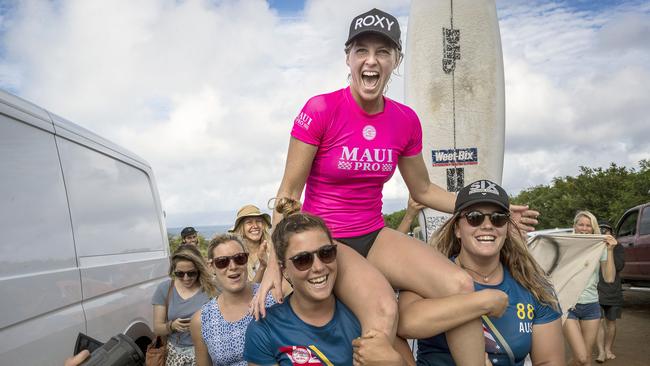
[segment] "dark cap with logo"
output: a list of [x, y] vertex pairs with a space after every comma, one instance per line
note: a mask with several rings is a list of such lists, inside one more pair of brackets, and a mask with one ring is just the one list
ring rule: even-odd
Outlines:
[[470, 206], [480, 203], [491, 203], [503, 208], [507, 213], [509, 210], [509, 198], [504, 189], [492, 181], [486, 180], [479, 180], [468, 185], [462, 188], [458, 193], [455, 204], [454, 213], [457, 213]]
[[352, 21], [350, 27], [348, 39], [344, 45], [347, 46], [357, 37], [362, 34], [369, 33], [373, 33], [382, 35], [390, 39], [397, 47], [401, 51], [402, 47], [401, 42], [401, 33], [398, 21], [394, 16], [375, 8], [372, 9], [372, 10], [357, 16]]
[[182, 229], [181, 233], [181, 237], [184, 238], [191, 235], [197, 234], [197, 231], [192, 227], [186, 227]]

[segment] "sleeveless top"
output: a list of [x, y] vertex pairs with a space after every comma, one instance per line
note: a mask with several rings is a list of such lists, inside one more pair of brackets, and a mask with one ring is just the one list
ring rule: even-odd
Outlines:
[[[217, 302], [217, 298], [214, 298], [201, 308], [201, 324], [202, 336], [207, 348], [213, 364], [214, 365], [224, 366], [228, 365], [246, 366], [247, 364], [243, 357], [245, 335], [248, 325], [254, 318], [248, 313], [242, 318], [234, 322], [230, 322], [225, 320]], [[269, 291], [264, 305], [268, 307], [276, 303]], [[253, 294], [256, 294], [259, 288], [259, 284], [253, 283]]]

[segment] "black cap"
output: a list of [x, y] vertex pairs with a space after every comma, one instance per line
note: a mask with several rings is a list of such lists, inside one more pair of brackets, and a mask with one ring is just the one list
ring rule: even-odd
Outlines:
[[197, 231], [192, 227], [186, 227], [182, 229], [181, 233], [181, 237], [184, 238], [187, 236], [194, 235], [192, 234], [197, 234]]
[[598, 224], [599, 228], [606, 228], [610, 229], [611, 232], [612, 228], [612, 227], [608, 221], [604, 220], [600, 219], [602, 220], [598, 220]]
[[346, 47], [351, 43], [353, 39], [362, 34], [367, 33], [373, 33], [382, 35], [390, 39], [397, 47], [401, 51], [402, 47], [401, 42], [401, 33], [398, 21], [394, 16], [375, 8], [372, 9], [372, 10], [357, 16], [351, 21], [348, 39], [345, 44]]
[[486, 180], [478, 180], [462, 188], [458, 193], [455, 204], [454, 213], [457, 213], [470, 206], [480, 203], [493, 203], [504, 209], [506, 212], [509, 211], [509, 198], [504, 189], [492, 181]]

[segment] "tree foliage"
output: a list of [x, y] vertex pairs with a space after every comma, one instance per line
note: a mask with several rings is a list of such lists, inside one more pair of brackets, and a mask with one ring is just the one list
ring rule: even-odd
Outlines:
[[[170, 256], [180, 245], [182, 240], [180, 235], [175, 236], [168, 233], [168, 237], [170, 252]], [[199, 243], [198, 247], [203, 257], [207, 257], [207, 250], [209, 243], [201, 234], [198, 234]]]
[[[406, 211], [406, 209], [402, 209], [402, 210], [397, 211], [390, 214], [385, 214], [383, 215], [384, 221], [386, 226], [393, 229], [397, 229], [402, 220], [405, 215]], [[411, 226], [416, 225], [417, 227], [417, 220], [414, 220], [414, 222]]]
[[605, 219], [614, 225], [626, 210], [637, 205], [650, 201], [650, 160], [640, 160], [639, 169], [620, 167], [613, 163], [606, 169], [598, 168], [580, 167], [580, 173], [575, 177], [567, 176], [554, 178], [550, 185], [541, 185], [524, 190], [511, 199], [513, 203], [526, 204], [541, 213], [537, 229], [543, 229], [561, 227], [571, 227], [576, 212], [580, 210], [589, 210], [599, 219]]
[[[383, 214], [384, 221], [386, 226], [393, 229], [397, 229], [397, 228], [403, 219], [406, 213], [406, 208], [401, 210], [397, 211], [390, 214]], [[411, 222], [409, 230], [412, 233], [415, 227], [419, 226], [419, 222], [417, 218]]]

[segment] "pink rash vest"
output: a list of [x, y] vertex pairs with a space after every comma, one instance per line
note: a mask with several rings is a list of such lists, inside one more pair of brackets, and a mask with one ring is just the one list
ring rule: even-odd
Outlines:
[[319, 216], [324, 219], [335, 238], [346, 238], [364, 235], [384, 227], [382, 212], [382, 187], [395, 173], [399, 157], [418, 155], [422, 149], [422, 131], [419, 119], [411, 108], [384, 97], [384, 112], [370, 115], [363, 111], [352, 97], [349, 87], [331, 93], [315, 96], [309, 100], [295, 119], [291, 135], [302, 142], [318, 147], [306, 184], [303, 210]]

